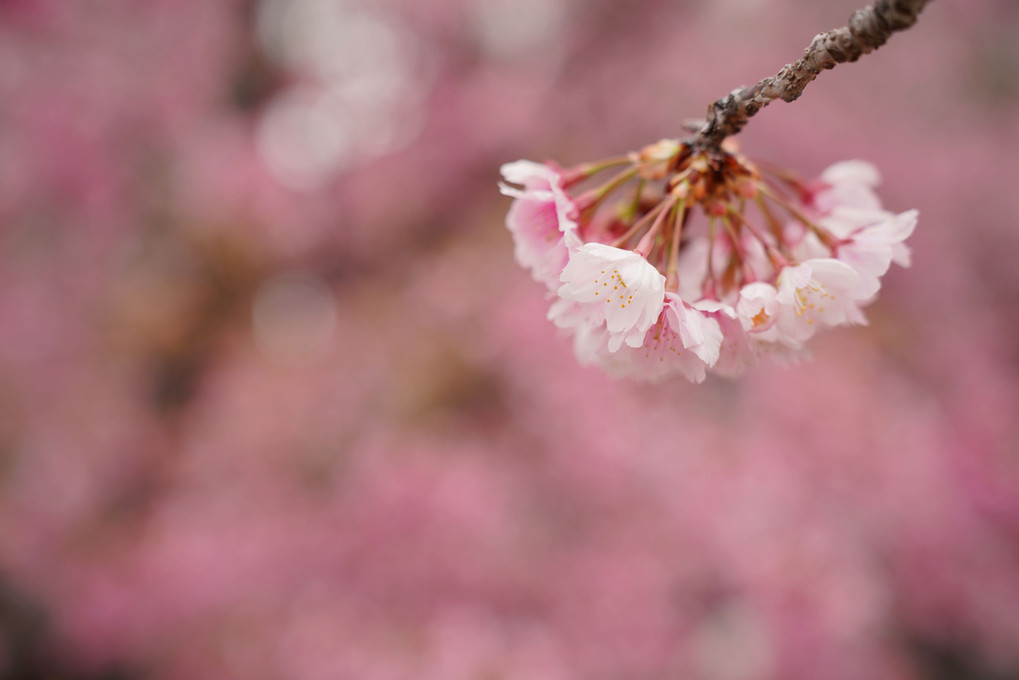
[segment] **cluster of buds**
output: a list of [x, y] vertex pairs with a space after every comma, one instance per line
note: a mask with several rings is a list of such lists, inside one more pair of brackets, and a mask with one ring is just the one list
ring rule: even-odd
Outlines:
[[[552, 302], [548, 318], [572, 334], [578, 359], [604, 367], [610, 374], [654, 381], [678, 374], [699, 383], [709, 370], [733, 376], [765, 355], [788, 361], [804, 355], [806, 342], [822, 327], [867, 323], [861, 309], [872, 301], [891, 262], [908, 267], [910, 254], [904, 242], [916, 225], [917, 211], [894, 214], [883, 209], [874, 191], [880, 177], [872, 165], [858, 160], [831, 165], [816, 181], [804, 182], [790, 172], [746, 159], [728, 139], [719, 149], [673, 140], [663, 140], [633, 154], [565, 169], [554, 164], [519, 161], [502, 166], [503, 192], [515, 199], [505, 221], [514, 239], [516, 260], [548, 288]], [[610, 171], [614, 174], [598, 183], [598, 176]]]

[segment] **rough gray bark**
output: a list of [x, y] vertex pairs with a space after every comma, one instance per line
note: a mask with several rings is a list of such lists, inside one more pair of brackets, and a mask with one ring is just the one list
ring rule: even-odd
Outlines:
[[817, 35], [806, 49], [802, 58], [784, 67], [774, 76], [765, 79], [751, 87], [738, 89], [709, 106], [707, 119], [691, 141], [695, 146], [716, 147], [727, 137], [738, 133], [752, 116], [775, 99], [791, 102], [798, 98], [806, 86], [823, 70], [834, 68], [838, 63], [851, 62], [883, 45], [894, 32], [903, 30], [913, 25], [922, 9], [931, 0], [879, 0], [875, 4], [854, 12], [846, 26]]

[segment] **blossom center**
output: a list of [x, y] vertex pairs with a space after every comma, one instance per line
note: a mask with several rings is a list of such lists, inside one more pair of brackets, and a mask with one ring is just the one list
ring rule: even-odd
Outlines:
[[[610, 271], [606, 270], [601, 270], [599, 274], [595, 279], [595, 286], [602, 286], [602, 291], [595, 290], [594, 295], [598, 297], [600, 292], [606, 292], [605, 303], [610, 303], [615, 299], [620, 306], [620, 308], [625, 309], [627, 305], [632, 303], [634, 296], [630, 293], [626, 283], [618, 269], [614, 269]], [[620, 291], [620, 287], [626, 290]]]

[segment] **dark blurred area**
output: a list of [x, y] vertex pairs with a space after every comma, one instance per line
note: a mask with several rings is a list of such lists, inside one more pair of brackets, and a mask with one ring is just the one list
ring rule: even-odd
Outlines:
[[546, 321], [543, 291], [515, 264], [497, 184], [499, 164], [521, 158], [575, 163], [612, 156], [682, 131], [712, 100], [797, 58], [815, 33], [843, 24], [857, 3], [796, 0], [93, 0], [0, 0], [0, 680], [328, 680], [661, 680], [1009, 680], [1019, 678], [1019, 196], [1019, 5], [1012, 0], [938, 0], [880, 51], [821, 75], [795, 104], [776, 103], [753, 119], [739, 139], [743, 152], [813, 176], [835, 161], [861, 157], [879, 166], [889, 210], [920, 209], [912, 269], [891, 272], [866, 326], [819, 337], [812, 363], [757, 367], [741, 379], [649, 386], [616, 381], [576, 364], [569, 343]]

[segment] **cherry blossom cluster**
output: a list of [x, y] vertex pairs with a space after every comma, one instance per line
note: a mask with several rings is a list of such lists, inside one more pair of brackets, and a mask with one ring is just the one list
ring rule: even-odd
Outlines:
[[[905, 242], [917, 224], [916, 210], [895, 214], [884, 209], [874, 190], [881, 180], [875, 168], [864, 161], [846, 161], [831, 166], [810, 183], [785, 170], [746, 159], [728, 140], [721, 148], [699, 147], [676, 140], [664, 140], [625, 156], [568, 168], [522, 160], [502, 166], [502, 192], [514, 198], [505, 222], [514, 239], [516, 261], [548, 288], [552, 300], [548, 319], [572, 334], [579, 361], [600, 366], [613, 375], [656, 381], [678, 374], [699, 383], [709, 371], [734, 376], [764, 355], [785, 361], [801, 358], [811, 337], [822, 328], [867, 322], [862, 309], [873, 301], [892, 262], [908, 267], [910, 254]], [[615, 173], [599, 183], [597, 177], [607, 171]]]

